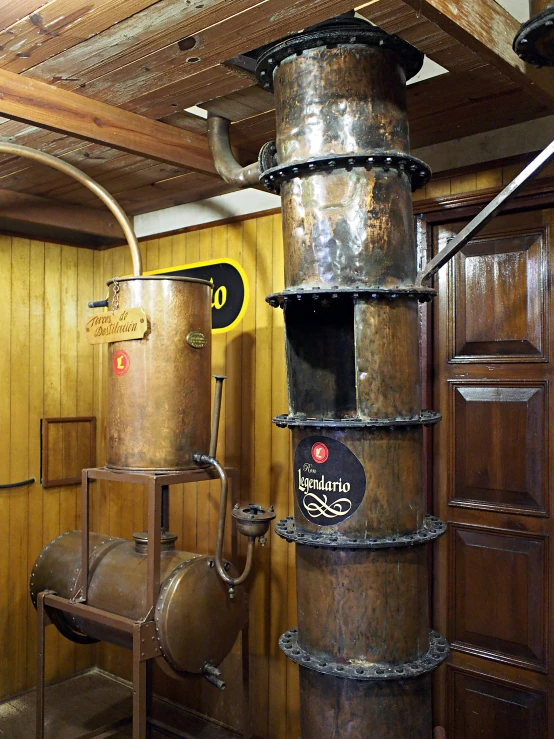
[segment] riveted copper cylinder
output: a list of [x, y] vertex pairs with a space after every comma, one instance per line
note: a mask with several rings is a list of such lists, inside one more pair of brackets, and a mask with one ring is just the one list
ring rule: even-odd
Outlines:
[[[411, 182], [406, 172], [361, 167], [347, 171], [333, 171], [292, 179], [281, 186], [285, 256], [285, 283], [287, 287], [298, 286], [345, 287], [362, 282], [370, 285], [411, 284], [415, 277], [415, 247], [411, 209]], [[360, 45], [342, 46], [314, 48], [284, 60], [276, 70], [273, 81], [276, 99], [276, 145], [279, 164], [288, 165], [316, 157], [329, 157], [367, 152], [369, 157], [376, 152], [409, 152], [404, 69], [399, 56], [391, 51]]]
[[[308, 442], [308, 446], [322, 442], [332, 451], [331, 439], [346, 447], [359, 462], [363, 470], [363, 496], [358, 507], [338, 523], [322, 515], [310, 520], [305, 516], [313, 489], [306, 487], [312, 471], [304, 469], [305, 463], [301, 464], [296, 454], [293, 460], [294, 483], [297, 491], [295, 498], [295, 521], [298, 528], [306, 532], [318, 532], [323, 530], [361, 539], [398, 536], [420, 529], [423, 525], [425, 506], [422, 484], [422, 427], [415, 426], [402, 429], [378, 428], [373, 430], [344, 428], [331, 429], [303, 427], [293, 428], [293, 450], [297, 450], [302, 442]], [[324, 462], [320, 466], [326, 480], [330, 482], [339, 479], [326, 470], [327, 466]], [[346, 475], [343, 483], [348, 482]], [[352, 486], [348, 492], [352, 495]]]
[[[210, 563], [210, 557], [176, 550], [174, 546], [175, 535], [162, 534], [160, 565], [160, 579], [162, 584], [155, 611], [156, 631], [163, 657], [180, 673], [201, 674], [205, 663], [219, 664], [231, 649], [247, 618], [247, 595], [239, 588], [233, 600], [228, 597], [228, 589]], [[147, 618], [146, 602], [147, 562], [145, 539], [137, 535], [137, 542], [90, 533], [90, 544], [88, 605], [138, 621]], [[62, 597], [70, 599], [76, 596], [80, 580], [81, 548], [81, 531], [70, 531], [52, 541], [40, 554], [31, 573], [30, 594], [35, 607], [38, 593], [44, 590], [52, 590]], [[51, 619], [63, 635], [76, 642], [103, 640], [128, 648], [132, 646], [132, 636], [114, 630], [108, 625], [59, 611], [51, 611]], [[230, 563], [229, 571], [232, 576], [238, 574]]]
[[270, 304], [283, 306], [285, 319], [289, 412], [274, 421], [292, 430], [295, 497], [294, 516], [278, 523], [276, 532], [296, 546], [298, 626], [281, 636], [280, 646], [300, 667], [302, 739], [397, 739], [430, 739], [432, 727], [428, 672], [443, 660], [448, 648], [444, 639], [429, 631], [427, 549], [425, 545], [444, 531], [444, 525], [426, 514], [422, 479], [423, 425], [438, 421], [438, 415], [422, 410], [419, 357], [417, 263], [410, 192], [428, 176], [427, 166], [410, 156], [405, 83], [421, 66], [422, 54], [402, 41], [353, 18], [339, 18], [286, 40], [261, 54], [256, 73], [263, 86], [276, 90], [276, 164], [264, 174], [264, 182], [281, 192], [285, 257], [285, 291], [268, 297]]
[[399, 664], [420, 658], [429, 650], [429, 635], [427, 605], [427, 553], [425, 547], [407, 547], [400, 549], [384, 549], [374, 552], [368, 557], [367, 551], [317, 548], [308, 546], [299, 546], [296, 552], [298, 591], [298, 644], [316, 659], [363, 666], [380, 662]]
[[364, 682], [328, 676], [300, 667], [300, 693], [302, 709], [302, 739], [345, 739], [366, 739], [373, 737], [380, 739], [411, 739], [422, 737], [431, 739], [431, 683], [429, 675], [402, 680]]
[[117, 279], [115, 293], [113, 280], [109, 282], [109, 308], [143, 308], [148, 320], [148, 331], [143, 339], [110, 343], [108, 351], [109, 359], [107, 446], [107, 466], [116, 469], [146, 471], [177, 471], [195, 467], [193, 453], [208, 453], [210, 434], [211, 323], [211, 284], [207, 281], [185, 278], [147, 276]]

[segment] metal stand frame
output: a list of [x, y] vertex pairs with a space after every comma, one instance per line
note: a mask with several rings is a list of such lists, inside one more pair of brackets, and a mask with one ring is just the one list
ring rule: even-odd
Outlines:
[[[105, 468], [84, 469], [82, 473], [82, 547], [80, 588], [74, 600], [63, 598], [48, 590], [39, 593], [37, 599], [37, 683], [36, 706], [36, 739], [44, 739], [45, 643], [45, 626], [49, 623], [48, 610], [53, 609], [79, 615], [87, 619], [132, 636], [132, 682], [133, 692], [132, 739], [146, 739], [149, 725], [153, 693], [152, 676], [154, 659], [161, 655], [156, 636], [154, 610], [160, 587], [161, 530], [169, 525], [169, 504], [168, 487], [173, 484], [185, 484], [219, 478], [214, 469], [201, 469], [170, 473], [119, 472]], [[100, 480], [148, 485], [147, 617], [142, 621], [137, 621], [88, 605], [90, 509], [90, 480]], [[248, 637], [248, 623], [242, 631], [243, 707], [243, 739], [251, 739]], [[126, 719], [83, 735], [80, 739], [88, 739], [114, 731], [130, 720]], [[237, 469], [224, 468], [231, 482], [231, 504], [235, 504]], [[238, 552], [238, 536], [234, 528], [232, 534], [232, 558], [236, 559]], [[164, 732], [169, 733], [169, 727], [164, 727]], [[172, 732], [177, 737], [186, 735]]]

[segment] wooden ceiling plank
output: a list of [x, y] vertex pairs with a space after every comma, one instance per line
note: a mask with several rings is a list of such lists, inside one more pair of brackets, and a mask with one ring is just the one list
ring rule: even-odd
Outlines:
[[235, 122], [244, 120], [274, 109], [274, 98], [273, 94], [266, 91], [256, 85], [210, 101], [199, 106], [209, 111]]
[[[97, 168], [93, 175], [88, 166], [83, 163], [79, 168], [91, 176], [110, 191], [109, 183], [111, 179], [129, 170], [131, 174], [138, 169], [153, 164], [148, 160], [141, 159], [128, 155], [124, 155], [109, 162], [110, 166], [103, 166], [99, 171]], [[69, 193], [77, 192], [81, 198], [85, 197], [86, 193], [90, 193], [88, 189], [78, 186], [67, 177], [62, 181], [55, 181], [55, 184], [48, 180], [44, 182], [36, 179], [33, 181], [29, 180], [30, 186], [27, 191], [38, 195], [42, 195], [47, 197], [60, 198]], [[91, 202], [94, 202], [95, 197], [91, 192]]]
[[8, 72], [0, 69], [0, 113], [20, 121], [32, 124], [156, 160], [184, 166], [190, 169], [215, 173], [206, 137], [176, 128], [95, 100], [87, 99], [75, 93], [55, 89], [45, 83]]
[[523, 90], [527, 92], [549, 107], [554, 109], [554, 69], [546, 68], [539, 70], [522, 62], [512, 50], [512, 42], [521, 24], [516, 19], [494, 0], [458, 0], [454, 3], [450, 0], [404, 0], [406, 3], [498, 69], [512, 80]]
[[[140, 168], [136, 167], [126, 167], [121, 170], [112, 172], [108, 175], [96, 179], [101, 184], [117, 199], [119, 193], [168, 180], [185, 174], [182, 168], [171, 168], [167, 165], [149, 162], [149, 166], [144, 165]], [[81, 193], [76, 193], [79, 203], [92, 204], [95, 199], [94, 194], [83, 188]], [[68, 187], [65, 192], [51, 193], [57, 198], [71, 192]]]
[[[31, 76], [56, 84], [65, 89], [72, 89], [140, 60], [170, 44], [177, 44], [184, 39], [191, 39], [191, 43], [195, 42], [194, 35], [246, 9], [268, 0], [194, 0], [187, 4], [180, 0], [159, 0], [156, 4], [106, 29], [101, 33], [69, 48], [29, 66]], [[182, 55], [193, 56], [196, 50], [192, 47], [179, 50]], [[72, 70], [71, 79], [66, 79], [68, 69]]]
[[223, 181], [210, 178], [202, 178], [201, 182], [191, 178], [188, 182], [182, 181], [175, 183], [172, 188], [167, 187], [161, 188], [157, 185], [153, 185], [123, 193], [118, 196], [119, 201], [129, 214], [134, 215], [197, 201], [201, 199], [212, 197], [233, 191], [237, 189]]
[[110, 212], [106, 210], [99, 210], [86, 207], [76, 207], [53, 200], [32, 195], [19, 193], [4, 189], [0, 189], [0, 227], [5, 228], [7, 221], [24, 223], [70, 230], [77, 230], [75, 225], [70, 228], [69, 224], [77, 224], [79, 232], [112, 239], [118, 239], [123, 238], [119, 224]]
[[176, 111], [236, 92], [241, 89], [246, 89], [252, 87], [253, 83], [249, 76], [237, 74], [218, 64], [192, 77], [178, 81], [141, 95], [126, 103], [121, 107], [152, 118], [161, 119]]
[[[47, 4], [27, 1], [20, 4], [28, 7], [25, 13], [22, 9], [16, 22], [9, 23], [3, 22], [3, 13], [0, 9], [0, 57], [0, 67], [16, 73], [20, 73], [64, 51], [68, 48], [79, 44], [141, 11], [158, 3], [158, 0], [125, 0], [125, 2], [113, 2], [113, 0], [50, 0]], [[68, 77], [67, 67], [61, 74], [62, 78]]]
[[3, 0], [0, 4], [0, 28], [5, 29], [16, 23], [22, 18], [38, 10], [47, 4], [48, 0]]
[[[119, 67], [107, 74], [101, 74], [101, 67], [80, 75], [81, 83], [87, 82], [81, 93], [99, 100], [109, 100], [113, 104], [119, 105], [173, 82], [180, 82], [241, 53], [247, 51], [351, 8], [352, 0], [264, 0], [233, 15], [194, 34], [195, 48], [184, 50], [174, 41], [122, 67], [122, 60], [116, 60]], [[234, 0], [226, 6], [234, 11], [241, 6], [242, 0]], [[60, 59], [65, 65], [67, 61], [62, 54]], [[77, 69], [77, 64], [66, 68]]]

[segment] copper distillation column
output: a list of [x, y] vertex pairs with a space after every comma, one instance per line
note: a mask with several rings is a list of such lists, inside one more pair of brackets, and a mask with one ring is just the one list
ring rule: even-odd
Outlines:
[[302, 739], [330, 738], [429, 739], [432, 733], [430, 673], [448, 655], [447, 641], [429, 629], [426, 545], [445, 530], [442, 523], [426, 514], [422, 481], [423, 427], [439, 420], [438, 414], [421, 410], [418, 303], [433, 296], [433, 290], [415, 287], [417, 268], [411, 193], [431, 175], [425, 164], [410, 156], [405, 81], [420, 70], [423, 54], [404, 42], [354, 18], [345, 18], [317, 27], [267, 50], [258, 60], [257, 79], [276, 93], [276, 165], [264, 172], [264, 182], [281, 193], [285, 250], [285, 291], [268, 297], [271, 305], [284, 307], [290, 412], [274, 421], [292, 430], [295, 516], [277, 524], [277, 534], [296, 544], [298, 612], [298, 627], [281, 636], [280, 645], [288, 657], [300, 665]]
[[[416, 286], [417, 265], [411, 193], [431, 176], [427, 166], [409, 154], [405, 82], [419, 71], [424, 55], [403, 41], [353, 17], [341, 17], [278, 43], [260, 55], [255, 73], [261, 86], [275, 93], [277, 143], [263, 147], [259, 165], [265, 186], [281, 194], [285, 256], [285, 291], [267, 297], [271, 306], [284, 308], [289, 412], [273, 421], [292, 430], [295, 516], [278, 522], [276, 533], [296, 546], [298, 626], [282, 635], [279, 646], [300, 668], [302, 739], [398, 739], [430, 739], [432, 732], [430, 672], [448, 656], [447, 641], [429, 629], [426, 545], [445, 531], [443, 523], [426, 514], [422, 479], [423, 427], [438, 422], [439, 414], [421, 410], [417, 304], [432, 297], [434, 290]], [[225, 131], [219, 119], [208, 121], [215, 161]]]
[[554, 141], [418, 272], [410, 192], [429, 180], [429, 167], [409, 154], [405, 82], [420, 70], [424, 55], [404, 41], [352, 16], [342, 16], [279, 42], [258, 55], [256, 75], [261, 86], [275, 94], [277, 140], [262, 146], [257, 165], [242, 167], [234, 160], [229, 143], [229, 121], [211, 115], [208, 120], [208, 135], [216, 169], [225, 180], [241, 187], [262, 181], [267, 188], [281, 194], [285, 256], [285, 290], [267, 297], [269, 304], [284, 309], [289, 401], [289, 413], [275, 418], [276, 425], [292, 429], [295, 515], [277, 523], [277, 534], [296, 545], [298, 626], [282, 635], [279, 646], [300, 668], [302, 739], [430, 739], [432, 732], [430, 673], [448, 656], [448, 641], [429, 629], [427, 545], [446, 531], [444, 523], [426, 513], [422, 482], [423, 428], [441, 420], [439, 414], [421, 409], [417, 303], [432, 299], [436, 292], [428, 286], [434, 274], [463, 248], [554, 156]]

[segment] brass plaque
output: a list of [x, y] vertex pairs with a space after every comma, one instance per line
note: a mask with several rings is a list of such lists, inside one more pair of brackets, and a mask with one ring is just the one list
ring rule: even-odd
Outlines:
[[146, 315], [142, 308], [129, 308], [92, 315], [87, 320], [85, 327], [87, 340], [92, 344], [108, 343], [136, 339], [142, 339], [148, 328], [148, 323]]
[[199, 349], [205, 347], [207, 343], [207, 338], [203, 332], [197, 331], [191, 331], [186, 337], [186, 341], [191, 347]]

